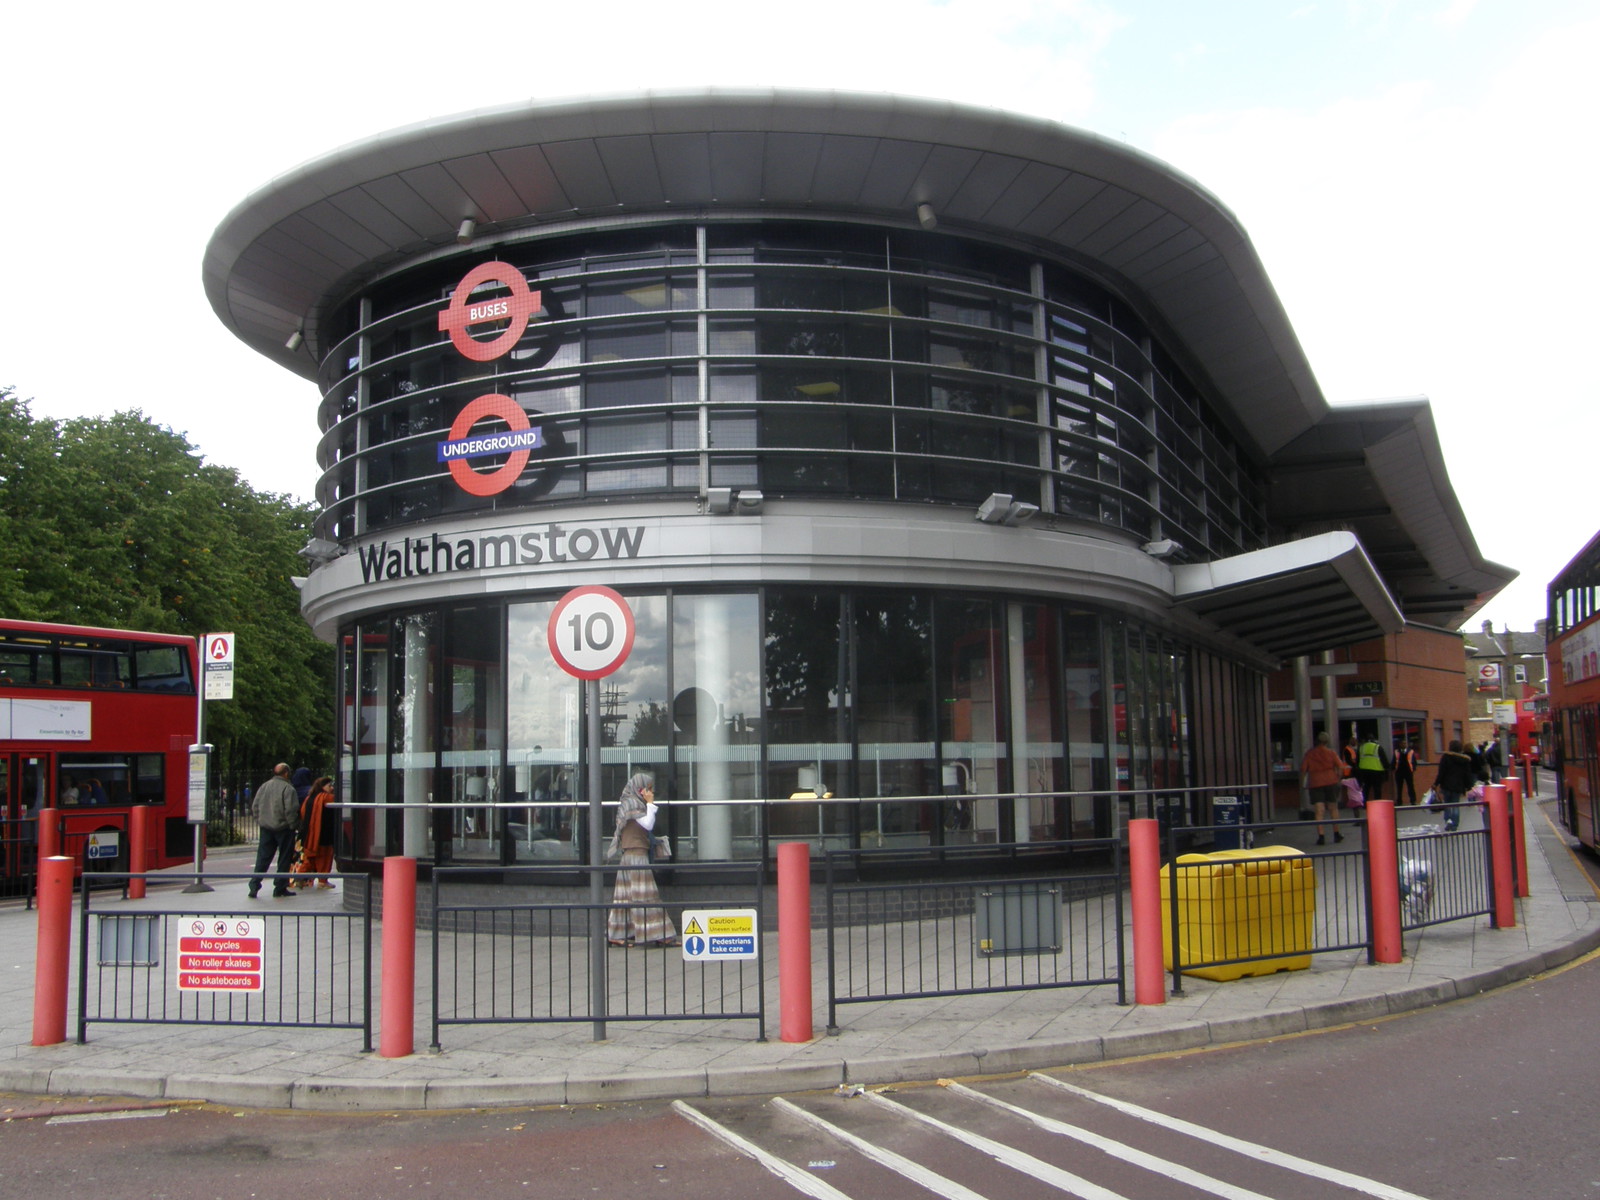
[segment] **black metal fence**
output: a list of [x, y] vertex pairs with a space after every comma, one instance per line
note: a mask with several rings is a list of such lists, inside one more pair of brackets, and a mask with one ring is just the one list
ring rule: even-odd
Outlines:
[[1401, 926], [1406, 931], [1463, 919], [1486, 916], [1497, 925], [1493, 902], [1494, 888], [1493, 859], [1488, 828], [1466, 829], [1452, 828], [1447, 813], [1475, 808], [1471, 805], [1440, 806], [1441, 822], [1398, 831], [1398, 862]]
[[0, 898], [25, 897], [27, 906], [31, 908], [36, 885], [37, 859], [37, 819], [32, 817], [0, 819]]
[[[765, 1040], [765, 867], [763, 863], [696, 864], [697, 888], [671, 888], [661, 904], [676, 924], [680, 943], [671, 946], [609, 947], [604, 955], [603, 986], [597, 989], [594, 964], [596, 939], [604, 943], [606, 918], [613, 910], [639, 907], [589, 899], [589, 878], [598, 873], [608, 894], [620, 867], [558, 866], [497, 870], [497, 884], [480, 884], [481, 868], [436, 868], [432, 874], [432, 1046], [438, 1049], [444, 1025], [677, 1020], [755, 1020], [758, 1040]], [[698, 956], [694, 930], [684, 928], [683, 913], [751, 911], [751, 957]]]
[[[1115, 985], [1119, 1004], [1126, 1002], [1123, 936], [1124, 855], [1119, 839], [941, 848], [936, 850], [839, 850], [825, 855], [828, 998], [828, 1033], [837, 1034], [840, 1005], [877, 1001], [1067, 987]], [[859, 881], [862, 873], [882, 875], [896, 870], [921, 876], [913, 881]], [[980, 872], [996, 870], [1003, 859], [1010, 873], [998, 878]], [[1026, 869], [1030, 859], [1041, 863], [1038, 870]]]
[[1234, 825], [1190, 828], [1186, 833], [1220, 846], [1208, 853], [1176, 854], [1175, 837], [1168, 831], [1161, 874], [1164, 964], [1171, 974], [1173, 995], [1182, 995], [1185, 975], [1224, 980], [1309, 966], [1313, 954], [1361, 950], [1372, 959], [1370, 873], [1364, 819], [1325, 822], [1343, 834], [1345, 848], [1310, 854], [1285, 846], [1251, 844], [1292, 834], [1296, 823]]
[[[258, 907], [239, 909], [219, 899], [215, 907], [189, 908], [115, 905], [97, 910], [87, 877], [80, 888], [80, 916], [77, 1041], [84, 1042], [91, 1023], [282, 1026], [361, 1030], [363, 1052], [372, 1049], [372, 906], [369, 898], [361, 911], [299, 912]], [[204, 882], [241, 881], [248, 875], [205, 874]], [[146, 875], [147, 883], [170, 882], [168, 878]]]

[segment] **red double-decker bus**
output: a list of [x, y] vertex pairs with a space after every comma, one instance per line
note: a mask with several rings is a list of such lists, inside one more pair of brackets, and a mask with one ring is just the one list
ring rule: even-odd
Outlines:
[[147, 808], [145, 863], [150, 870], [192, 861], [193, 833], [187, 821], [188, 747], [194, 742], [197, 725], [197, 648], [194, 640], [183, 636], [0, 619], [0, 816], [5, 848], [0, 855], [0, 892], [32, 871], [38, 812], [49, 807], [60, 812], [61, 850], [89, 870], [127, 870], [129, 861], [129, 816], [135, 807]]

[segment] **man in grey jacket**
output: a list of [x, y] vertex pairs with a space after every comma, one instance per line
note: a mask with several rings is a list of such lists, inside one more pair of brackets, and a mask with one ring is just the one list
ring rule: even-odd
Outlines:
[[275, 851], [278, 859], [278, 873], [274, 878], [273, 897], [292, 897], [294, 893], [289, 886], [289, 871], [295, 856], [296, 829], [299, 813], [299, 799], [289, 779], [290, 769], [287, 763], [280, 763], [275, 766], [273, 777], [256, 789], [253, 807], [259, 826], [259, 842], [253, 877], [249, 881], [248, 894], [251, 899], [257, 898], [264, 873], [270, 865]]

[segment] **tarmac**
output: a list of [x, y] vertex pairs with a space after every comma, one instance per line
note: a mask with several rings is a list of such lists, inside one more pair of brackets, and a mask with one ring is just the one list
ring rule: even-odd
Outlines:
[[[607, 1022], [605, 1040], [595, 1041], [592, 1023], [447, 1026], [438, 1051], [429, 1050], [428, 933], [419, 930], [415, 1054], [390, 1058], [362, 1052], [359, 1032], [285, 1027], [90, 1024], [86, 1043], [76, 1043], [76, 968], [69, 999], [68, 1042], [31, 1046], [37, 915], [15, 900], [0, 905], [0, 1091], [204, 1101], [244, 1108], [378, 1111], [551, 1105], [770, 1093], [944, 1078], [999, 1075], [1293, 1035], [1381, 1018], [1468, 997], [1543, 973], [1600, 948], [1600, 896], [1554, 818], [1548, 793], [1525, 806], [1530, 896], [1518, 901], [1516, 927], [1494, 931], [1486, 918], [1450, 922], [1405, 935], [1402, 963], [1370, 966], [1361, 951], [1315, 955], [1309, 969], [1223, 982], [1186, 978], [1183, 993], [1157, 1005], [1134, 1006], [1130, 963], [1126, 1006], [1109, 986], [855, 1004], [840, 1008], [838, 1036], [826, 1036], [826, 938], [813, 930], [814, 1038], [781, 1041], [777, 952], [766, 954], [766, 1041], [758, 1041], [754, 1020]], [[94, 911], [136, 911], [141, 907], [219, 913], [341, 908], [338, 892], [302, 892], [292, 901], [246, 900], [243, 881], [224, 881], [212, 895], [186, 894], [193, 868], [151, 886], [146, 901], [94, 900]], [[212, 853], [207, 870], [249, 870], [251, 849]], [[1271, 841], [1304, 845], [1311, 829], [1290, 824]], [[1401, 827], [1423, 820], [1424, 810], [1402, 808]]]

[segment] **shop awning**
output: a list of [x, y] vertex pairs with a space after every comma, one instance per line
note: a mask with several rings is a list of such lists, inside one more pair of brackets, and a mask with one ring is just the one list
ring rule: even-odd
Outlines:
[[1353, 533], [1331, 532], [1212, 562], [1175, 566], [1175, 601], [1237, 637], [1280, 659], [1346, 645], [1402, 629], [1404, 617]]

